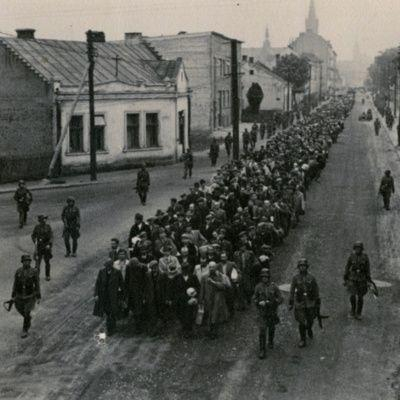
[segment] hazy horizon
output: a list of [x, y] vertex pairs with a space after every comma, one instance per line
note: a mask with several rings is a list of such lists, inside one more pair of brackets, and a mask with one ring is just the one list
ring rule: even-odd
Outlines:
[[[266, 26], [268, 25], [272, 46], [285, 46], [301, 32], [304, 31], [305, 19], [308, 13], [309, 0], [136, 0], [71, 0], [67, 3], [59, 0], [20, 0], [13, 2], [9, 0], [0, 0], [0, 32], [14, 33], [17, 28], [35, 28], [37, 38], [51, 38], [73, 40], [85, 40], [85, 32], [88, 28], [105, 31], [107, 40], [123, 39], [124, 32], [132, 31], [141, 32], [145, 35], [175, 34], [179, 31], [197, 32], [213, 30], [244, 41], [244, 47], [257, 47], [262, 45]], [[319, 33], [331, 42], [341, 61], [351, 59], [355, 42], [358, 41], [361, 52], [372, 58], [380, 51], [390, 47], [396, 47], [400, 39], [400, 27], [396, 19], [400, 14], [400, 0], [315, 0], [316, 10], [319, 21]]]

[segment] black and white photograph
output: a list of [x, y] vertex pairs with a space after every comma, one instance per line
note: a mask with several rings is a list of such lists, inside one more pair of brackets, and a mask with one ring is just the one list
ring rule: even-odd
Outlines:
[[400, 400], [400, 200], [397, 192], [400, 182], [400, 0], [0, 0], [0, 303], [0, 400]]

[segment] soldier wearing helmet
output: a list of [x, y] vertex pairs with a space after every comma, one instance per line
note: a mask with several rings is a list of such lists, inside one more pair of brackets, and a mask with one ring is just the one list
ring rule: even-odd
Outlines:
[[311, 339], [313, 338], [313, 332], [312, 328], [314, 320], [317, 315], [317, 311], [320, 304], [319, 289], [316, 279], [310, 274], [308, 272], [309, 265], [307, 259], [303, 258], [299, 260], [297, 267], [298, 267], [299, 273], [294, 276], [291, 284], [289, 302], [289, 310], [294, 309], [294, 315], [298, 325], [300, 337], [299, 347], [306, 347], [306, 335]]
[[27, 188], [24, 180], [20, 180], [18, 183], [18, 187], [14, 195], [14, 199], [17, 204], [17, 209], [19, 216], [19, 227], [22, 228], [27, 222], [27, 215], [31, 204], [33, 199], [31, 192]]
[[384, 175], [381, 180], [379, 191], [379, 193], [383, 198], [384, 207], [386, 210], [390, 210], [390, 199], [392, 195], [395, 192], [394, 181], [393, 177], [391, 176], [391, 172], [390, 170], [386, 170]]
[[360, 321], [363, 307], [363, 298], [368, 290], [368, 284], [371, 280], [370, 271], [370, 264], [368, 256], [363, 252], [364, 248], [363, 243], [358, 241], [353, 244], [353, 252], [349, 257], [345, 268], [344, 279], [344, 283], [350, 295], [350, 300], [351, 308], [350, 315]]
[[273, 347], [275, 331], [275, 325], [279, 323], [279, 318], [277, 312], [279, 306], [283, 301], [282, 295], [277, 285], [271, 281], [270, 271], [266, 268], [262, 268], [260, 274], [261, 281], [256, 285], [254, 295], [254, 300], [258, 310], [259, 338], [259, 358], [264, 359], [266, 355], [266, 334], [268, 329], [268, 346], [271, 350]]
[[23, 329], [21, 336], [22, 338], [26, 338], [31, 325], [31, 313], [37, 301], [39, 301], [41, 297], [39, 279], [37, 270], [31, 267], [32, 257], [26, 254], [21, 256], [22, 267], [17, 270], [15, 275], [11, 298], [15, 305], [17, 311], [24, 318]]
[[[76, 257], [76, 255], [78, 244], [78, 239], [80, 235], [80, 213], [79, 209], [75, 204], [75, 199], [70, 196], [67, 199], [67, 205], [63, 208], [62, 215], [62, 220], [64, 224], [63, 235], [66, 251], [65, 257], [70, 257], [68, 256]], [[71, 240], [72, 242], [72, 255], [71, 252]]]

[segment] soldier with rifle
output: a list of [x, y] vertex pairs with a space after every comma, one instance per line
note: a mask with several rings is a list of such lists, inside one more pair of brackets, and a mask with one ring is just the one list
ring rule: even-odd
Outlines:
[[353, 245], [353, 252], [349, 257], [345, 268], [344, 279], [344, 285], [347, 289], [350, 295], [350, 301], [351, 307], [350, 316], [358, 320], [362, 320], [363, 298], [368, 290], [368, 286], [372, 282], [370, 274], [370, 264], [368, 255], [363, 252], [364, 247], [362, 242], [358, 241]]
[[38, 276], [40, 276], [40, 267], [42, 259], [44, 260], [45, 264], [45, 271], [46, 281], [50, 281], [50, 261], [52, 257], [52, 253], [53, 233], [51, 227], [46, 222], [48, 217], [44, 215], [39, 215], [38, 218], [39, 223], [35, 227], [31, 236], [32, 240], [35, 245], [35, 255], [36, 267], [38, 271]]
[[279, 306], [283, 301], [282, 295], [277, 285], [271, 281], [270, 271], [266, 268], [263, 268], [260, 273], [261, 282], [255, 286], [254, 300], [258, 310], [259, 338], [259, 358], [263, 360], [266, 356], [266, 334], [268, 329], [268, 348], [273, 349], [275, 331], [275, 327], [279, 322], [279, 318], [277, 312]]
[[386, 210], [390, 210], [390, 199], [392, 195], [395, 192], [394, 181], [393, 177], [391, 176], [391, 172], [390, 170], [386, 170], [384, 176], [382, 177], [379, 189], [379, 194], [383, 196], [384, 207]]
[[14, 199], [17, 204], [17, 209], [19, 216], [19, 228], [23, 228], [24, 225], [26, 225], [28, 211], [33, 199], [31, 192], [27, 188], [24, 180], [19, 180], [18, 187], [14, 195]]
[[23, 318], [23, 328], [21, 338], [25, 338], [28, 336], [28, 332], [31, 326], [31, 312], [34, 308], [37, 301], [38, 304], [41, 298], [39, 279], [37, 270], [31, 267], [31, 262], [32, 260], [30, 255], [22, 255], [21, 259], [22, 267], [17, 270], [15, 275], [11, 298], [8, 302], [4, 303], [5, 308], [10, 311], [13, 304], [18, 312]]

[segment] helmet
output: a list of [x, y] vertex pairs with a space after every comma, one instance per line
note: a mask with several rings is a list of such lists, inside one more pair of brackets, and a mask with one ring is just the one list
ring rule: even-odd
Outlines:
[[360, 241], [356, 241], [353, 246], [353, 249], [359, 248], [362, 249], [364, 248], [363, 243]]
[[75, 203], [75, 201], [74, 197], [70, 196], [68, 196], [66, 201], [68, 202], [72, 202]]
[[28, 261], [32, 261], [32, 259], [30, 255], [29, 254], [25, 254], [21, 256], [21, 262]]
[[260, 273], [260, 277], [270, 277], [270, 273], [269, 269], [265, 268], [261, 269]]
[[301, 258], [298, 262], [297, 267], [304, 266], [309, 267], [308, 260], [305, 258]]

